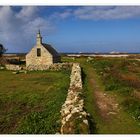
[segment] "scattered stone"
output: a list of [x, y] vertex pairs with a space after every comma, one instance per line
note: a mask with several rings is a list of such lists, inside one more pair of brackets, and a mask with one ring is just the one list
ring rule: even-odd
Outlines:
[[25, 74], [27, 74], [27, 71], [24, 71]]
[[13, 71], [15, 72], [11, 72], [14, 74], [19, 74], [19, 71]]
[[6, 68], [2, 66], [1, 65], [0, 70], [4, 70]]
[[108, 112], [107, 115], [116, 115], [118, 113], [114, 112]]
[[88, 125], [88, 121], [87, 120], [83, 120], [83, 124], [84, 122], [87, 126]]

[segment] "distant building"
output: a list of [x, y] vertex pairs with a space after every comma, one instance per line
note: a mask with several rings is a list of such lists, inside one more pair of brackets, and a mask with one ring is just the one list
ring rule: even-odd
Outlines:
[[55, 63], [60, 62], [61, 59], [59, 54], [52, 46], [48, 44], [42, 43], [42, 38], [40, 32], [40, 30], [37, 34], [36, 44], [26, 56], [26, 66], [33, 65], [49, 65]]

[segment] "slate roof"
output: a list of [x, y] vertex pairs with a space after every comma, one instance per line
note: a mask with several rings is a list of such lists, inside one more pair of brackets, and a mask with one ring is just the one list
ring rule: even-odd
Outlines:
[[44, 47], [45, 48], [53, 55], [55, 56], [59, 56], [59, 55], [55, 49], [49, 44], [42, 43], [42, 44]]

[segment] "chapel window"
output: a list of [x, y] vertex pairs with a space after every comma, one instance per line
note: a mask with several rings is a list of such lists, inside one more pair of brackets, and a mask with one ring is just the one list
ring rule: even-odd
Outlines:
[[38, 57], [41, 56], [41, 49], [39, 48], [37, 48], [37, 55]]

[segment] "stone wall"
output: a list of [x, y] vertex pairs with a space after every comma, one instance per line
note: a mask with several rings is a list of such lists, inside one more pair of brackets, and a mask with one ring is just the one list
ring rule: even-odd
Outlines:
[[78, 133], [85, 134], [89, 133], [89, 131], [88, 118], [87, 120], [88, 115], [84, 110], [84, 100], [82, 98], [82, 84], [81, 73], [81, 69], [78, 63], [74, 63], [72, 67], [72, 69], [70, 79], [70, 86], [68, 90], [68, 94], [65, 102], [62, 106], [61, 113], [61, 119], [62, 117], [61, 124], [61, 131], [60, 129], [61, 134], [76, 134]]
[[9, 70], [17, 71], [22, 69], [22, 67], [18, 65], [10, 64], [6, 64], [5, 67], [8, 71]]
[[26, 66], [28, 67], [18, 65], [10, 64], [5, 65], [5, 68], [8, 70], [18, 71], [23, 69], [26, 70], [31, 71], [46, 70], [58, 71], [61, 70], [71, 70], [71, 68], [73, 64], [74, 63], [53, 63], [55, 64], [47, 65], [32, 65]]
[[71, 69], [73, 63], [53, 63], [55, 64], [45, 65], [30, 65], [26, 67], [26, 70], [32, 71], [37, 70], [52, 70], [56, 71], [64, 69], [68, 70], [66, 69]]

